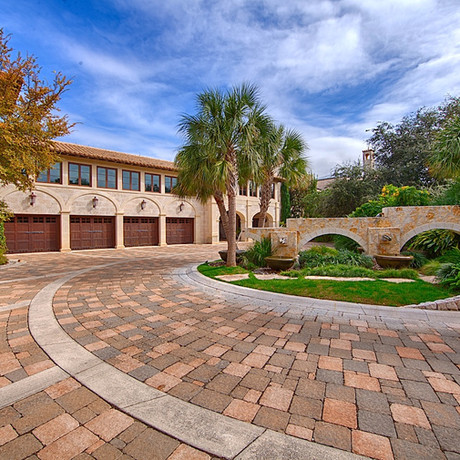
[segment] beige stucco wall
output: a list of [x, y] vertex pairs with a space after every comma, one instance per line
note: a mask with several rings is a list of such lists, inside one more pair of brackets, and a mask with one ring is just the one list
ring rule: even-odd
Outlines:
[[[195, 243], [219, 243], [219, 211], [213, 199], [204, 205], [194, 198], [180, 199], [176, 195], [164, 193], [164, 176], [175, 176], [175, 172], [122, 165], [111, 162], [97, 161], [72, 157], [62, 157], [62, 184], [37, 183], [34, 192], [36, 196], [35, 205], [30, 205], [30, 192], [19, 192], [12, 186], [0, 187], [0, 199], [5, 201], [10, 209], [17, 214], [61, 214], [61, 228], [62, 250], [70, 250], [69, 223], [70, 215], [116, 216], [116, 247], [123, 247], [123, 217], [159, 217], [160, 235], [160, 245], [166, 244], [166, 217], [194, 218], [195, 227], [194, 229]], [[91, 165], [92, 187], [68, 185], [68, 162]], [[251, 226], [254, 215], [259, 212], [259, 198], [238, 196], [237, 201], [237, 211], [241, 219], [242, 227]], [[97, 188], [97, 166], [117, 169], [117, 189]], [[122, 170], [141, 172], [141, 191], [122, 190]], [[142, 191], [144, 181], [142, 176], [145, 172], [161, 176], [161, 193]], [[279, 221], [279, 184], [276, 191], [276, 200], [271, 200], [269, 211], [269, 219], [277, 225]], [[93, 207], [93, 197], [98, 199], [97, 207]], [[141, 203], [144, 199], [146, 203], [145, 209], [141, 210]]]

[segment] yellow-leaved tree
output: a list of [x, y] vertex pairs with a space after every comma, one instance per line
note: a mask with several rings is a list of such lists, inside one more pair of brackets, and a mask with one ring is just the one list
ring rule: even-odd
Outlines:
[[[52, 139], [68, 134], [73, 126], [66, 115], [60, 115], [56, 105], [68, 87], [72, 82], [60, 73], [56, 73], [52, 82], [48, 83], [40, 78], [40, 69], [34, 56], [23, 57], [19, 52], [13, 57], [13, 51], [9, 46], [9, 37], [0, 27], [0, 186], [11, 184], [24, 191], [33, 188], [36, 176], [42, 171], [47, 169], [59, 159], [53, 148]], [[5, 247], [3, 233], [3, 221], [9, 216], [5, 203], [0, 203], [0, 260]]]
[[34, 56], [22, 57], [20, 53], [13, 57], [13, 50], [8, 46], [9, 38], [0, 28], [0, 185], [13, 184], [20, 190], [26, 190], [32, 188], [35, 177], [42, 171], [49, 168], [57, 159], [52, 147], [52, 139], [68, 134], [72, 126], [66, 115], [60, 115], [56, 105], [71, 81], [60, 73], [55, 74], [53, 82], [49, 84], [40, 78], [40, 69]]

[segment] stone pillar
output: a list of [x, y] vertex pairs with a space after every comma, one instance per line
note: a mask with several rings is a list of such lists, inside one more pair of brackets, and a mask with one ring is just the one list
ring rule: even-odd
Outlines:
[[62, 177], [62, 184], [67, 185], [68, 185], [68, 170], [69, 166], [68, 165], [68, 161], [64, 161], [66, 160], [62, 161], [62, 167], [61, 171]]
[[284, 229], [276, 229], [275, 231], [271, 231], [270, 236], [271, 240], [272, 252], [274, 256], [296, 258], [298, 254], [298, 236], [297, 231], [288, 230]]
[[202, 222], [201, 215], [196, 215], [194, 219], [194, 244], [203, 244], [204, 242], [202, 236], [203, 235]]
[[216, 202], [212, 199], [209, 210], [210, 214], [211, 238], [210, 239], [211, 244], [218, 244], [220, 240], [219, 229], [220, 213]]
[[374, 228], [370, 227], [368, 230], [368, 244], [367, 253], [372, 256], [377, 254], [384, 255], [400, 255], [400, 235], [401, 233], [400, 228], [394, 227], [384, 227]]
[[125, 248], [124, 243], [124, 224], [123, 226], [124, 218], [123, 220], [124, 214], [125, 213], [119, 212], [116, 213], [115, 232], [115, 248], [117, 249], [121, 249]]
[[166, 215], [164, 214], [160, 214], [159, 219], [159, 246], [165, 246], [167, 245], [166, 240]]
[[67, 252], [71, 251], [70, 242], [70, 211], [61, 211], [60, 218], [61, 245], [60, 252]]

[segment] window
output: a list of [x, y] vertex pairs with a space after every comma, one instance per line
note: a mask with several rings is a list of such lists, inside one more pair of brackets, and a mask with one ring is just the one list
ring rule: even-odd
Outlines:
[[116, 169], [101, 167], [97, 167], [97, 186], [101, 188], [108, 188], [117, 189], [117, 173]]
[[271, 198], [274, 199], [275, 199], [275, 185], [276, 184], [272, 183], [271, 188]]
[[154, 174], [147, 174], [146, 172], [145, 177], [145, 191], [156, 192], [160, 192], [160, 175]]
[[239, 195], [246, 196], [247, 196], [247, 190], [248, 192], [247, 185], [247, 184], [240, 186], [239, 191]]
[[91, 186], [91, 166], [72, 163], [69, 163], [69, 184], [72, 185], [87, 186]]
[[122, 175], [122, 186], [124, 190], [132, 190], [139, 191], [140, 189], [140, 174], [139, 172], [129, 171], [123, 170]]
[[177, 185], [177, 177], [167, 176], [165, 176], [165, 193], [172, 193], [172, 189]]
[[49, 169], [45, 171], [42, 171], [38, 176], [35, 182], [50, 183], [56, 183], [61, 184], [62, 182], [62, 174], [61, 176], [62, 164], [60, 163], [56, 163]]
[[257, 195], [257, 188], [255, 184], [251, 181], [249, 183], [249, 196], [254, 197], [258, 196]]

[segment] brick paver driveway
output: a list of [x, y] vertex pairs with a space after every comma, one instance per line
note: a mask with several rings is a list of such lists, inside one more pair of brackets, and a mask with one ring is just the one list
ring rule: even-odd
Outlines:
[[[184, 266], [216, 258], [217, 246], [179, 246], [163, 248], [79, 252], [70, 254], [42, 254], [21, 256], [23, 263], [0, 269], [0, 384], [3, 388], [57, 367], [29, 334], [27, 326], [28, 305], [35, 294], [51, 282], [80, 269], [95, 268], [70, 279], [57, 290], [52, 306], [60, 325], [70, 337], [98, 358], [145, 384], [189, 403], [254, 425], [373, 458], [460, 459], [460, 316], [449, 322], [430, 323], [419, 319], [394, 318], [389, 308], [388, 317], [326, 311], [322, 315], [320, 307], [298, 309], [276, 308], [268, 301], [203, 286], [184, 277]], [[150, 428], [117, 410], [73, 379], [69, 378], [39, 391], [27, 399], [10, 404], [0, 411], [0, 458], [23, 458], [36, 453], [39, 458], [56, 458], [56, 452], [70, 452], [61, 458], [116, 458], [123, 455], [129, 458], [209, 458], [206, 454]]]

